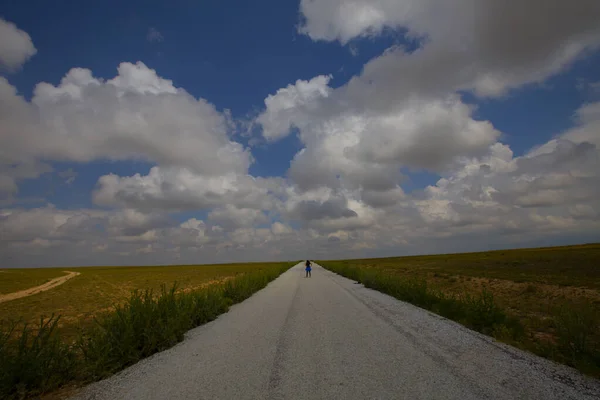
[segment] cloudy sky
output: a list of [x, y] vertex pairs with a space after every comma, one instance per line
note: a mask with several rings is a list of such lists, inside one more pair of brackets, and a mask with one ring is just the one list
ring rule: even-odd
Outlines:
[[314, 258], [344, 258], [451, 252], [600, 241], [600, 2], [596, 0], [282, 0], [201, 2], [192, 0], [150, 1], [58, 2], [26, 0], [4, 2], [0, 9], [0, 267], [83, 265], [199, 263]]

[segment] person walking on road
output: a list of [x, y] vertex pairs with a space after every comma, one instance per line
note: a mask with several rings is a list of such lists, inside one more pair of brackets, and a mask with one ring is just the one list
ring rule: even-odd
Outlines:
[[306, 262], [306, 269], [305, 267], [306, 273], [306, 278], [311, 277], [311, 263], [308, 259]]

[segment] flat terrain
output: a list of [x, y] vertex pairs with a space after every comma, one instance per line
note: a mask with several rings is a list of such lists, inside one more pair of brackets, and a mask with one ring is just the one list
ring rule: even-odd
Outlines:
[[64, 275], [63, 268], [33, 268], [31, 269], [0, 269], [0, 295], [3, 295], [23, 290], [46, 283], [50, 280]]
[[[347, 266], [380, 270], [406, 280], [414, 279], [426, 281], [429, 286], [444, 293], [458, 296], [479, 294], [484, 289], [492, 293], [496, 302], [507, 314], [518, 318], [525, 328], [526, 337], [514, 345], [558, 359], [553, 353], [557, 338], [557, 326], [565, 316], [575, 316], [567, 323], [580, 325], [572, 329], [579, 329], [586, 326], [590, 333], [586, 339], [585, 347], [600, 355], [600, 244], [587, 245], [531, 249], [508, 250], [472, 253], [391, 258], [331, 261], [323, 262], [326, 267]], [[595, 376], [600, 376], [600, 359], [583, 364], [579, 363], [577, 367]]]
[[41, 285], [22, 290], [16, 292], [8, 293], [4, 295], [0, 295], [0, 303], [4, 302], [18, 299], [23, 297], [27, 297], [45, 291], [50, 290], [58, 286], [67, 282], [69, 280], [81, 274], [77, 272], [64, 271], [66, 275], [52, 279], [45, 283]]
[[597, 399], [600, 394], [600, 382], [569, 368], [507, 346], [426, 311], [364, 287], [315, 265], [312, 278], [304, 278], [303, 265], [298, 265], [282, 275], [264, 289], [214, 321], [188, 332], [185, 341], [170, 349], [146, 359], [110, 378], [83, 389], [75, 399], [365, 399], [369, 398], [390, 399]]
[[[78, 326], [92, 323], [94, 315], [112, 309], [113, 305], [123, 303], [129, 296], [132, 290], [149, 288], [159, 292], [161, 284], [172, 286], [176, 281], [181, 290], [189, 290], [225, 280], [233, 276], [261, 268], [269, 264], [261, 263], [247, 263], [242, 264], [207, 265], [193, 266], [125, 267], [90, 267], [68, 268], [68, 270], [79, 274], [66, 282], [49, 290], [25, 297], [0, 303], [0, 321], [16, 320], [20, 318], [27, 322], [36, 323], [42, 315], [47, 316], [54, 314], [62, 316], [59, 324], [64, 333], [68, 336], [76, 333]], [[64, 268], [56, 269], [5, 269], [0, 271], [0, 281], [4, 296], [44, 284], [51, 280], [65, 275]]]

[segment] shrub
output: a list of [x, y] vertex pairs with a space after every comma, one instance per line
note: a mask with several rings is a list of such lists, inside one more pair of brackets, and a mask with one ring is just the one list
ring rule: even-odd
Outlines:
[[559, 349], [570, 365], [575, 365], [580, 361], [584, 359], [595, 359], [597, 363], [600, 359], [600, 355], [597, 350], [599, 343], [593, 343], [594, 337], [600, 330], [600, 319], [592, 307], [584, 305], [580, 305], [577, 307], [562, 307], [557, 310], [555, 320], [556, 332]]

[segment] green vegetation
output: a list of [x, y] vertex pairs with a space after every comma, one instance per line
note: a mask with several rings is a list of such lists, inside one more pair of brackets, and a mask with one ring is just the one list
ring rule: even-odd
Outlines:
[[34, 268], [36, 269], [0, 269], [0, 295], [6, 294], [19, 291], [44, 284], [50, 280], [65, 275], [62, 269]]
[[27, 297], [0, 303], [0, 320], [22, 320], [30, 324], [36, 324], [40, 316], [62, 315], [56, 328], [65, 336], [69, 336], [72, 340], [76, 337], [79, 328], [93, 325], [94, 316], [101, 312], [111, 310], [116, 304], [124, 304], [132, 291], [150, 289], [159, 293], [162, 284], [170, 284], [177, 281], [179, 290], [185, 291], [192, 290], [214, 283], [221, 282], [237, 275], [244, 274], [269, 265], [264, 263], [244, 263], [246, 264], [197, 265], [138, 267], [95, 267], [7, 270], [6, 277], [0, 273], [0, 280], [6, 287], [15, 286], [10, 281], [15, 277], [19, 278], [19, 288], [14, 291], [21, 290], [45, 283], [40, 280], [43, 275], [49, 279], [65, 275], [64, 270], [79, 272], [80, 275], [51, 290]]
[[244, 274], [222, 282], [189, 291], [178, 291], [176, 284], [169, 290], [163, 285], [157, 296], [152, 289], [135, 290], [124, 304], [97, 316], [93, 325], [82, 330], [75, 342], [65, 341], [58, 326], [59, 318], [52, 316], [48, 319], [42, 319], [37, 327], [13, 322], [0, 332], [0, 398], [14, 399], [40, 395], [56, 389], [68, 383], [86, 383], [103, 378], [138, 361], [143, 358], [172, 346], [183, 339], [185, 332], [194, 327], [215, 319], [218, 315], [227, 311], [230, 305], [242, 301], [264, 287], [272, 280], [291, 267], [291, 263], [274, 263], [270, 264], [256, 264]]
[[511, 250], [458, 254], [357, 260], [323, 261], [321, 265], [337, 273], [360, 282], [369, 287], [424, 308], [517, 347], [574, 367], [587, 374], [600, 378], [600, 244], [548, 248]]

